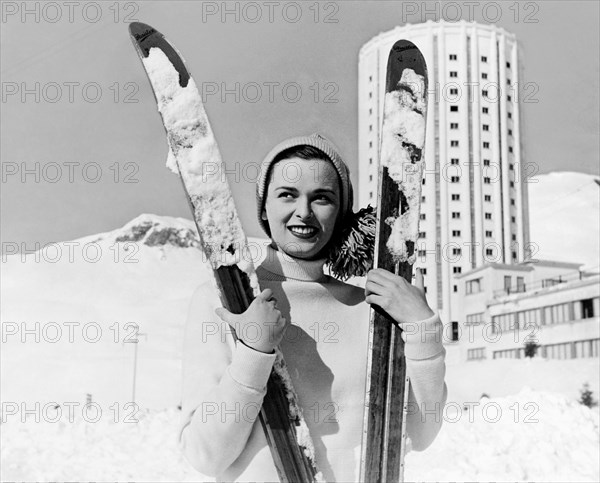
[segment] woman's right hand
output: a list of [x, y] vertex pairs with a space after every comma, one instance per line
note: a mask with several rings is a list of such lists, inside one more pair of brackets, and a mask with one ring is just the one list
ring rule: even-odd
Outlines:
[[288, 323], [276, 306], [276, 302], [271, 289], [265, 289], [254, 299], [246, 311], [241, 314], [234, 314], [222, 307], [216, 309], [216, 314], [234, 329], [239, 339], [246, 345], [258, 351], [271, 354], [281, 341], [288, 325]]

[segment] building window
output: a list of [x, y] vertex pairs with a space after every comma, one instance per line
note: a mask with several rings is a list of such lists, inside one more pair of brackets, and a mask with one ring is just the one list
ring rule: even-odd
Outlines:
[[512, 240], [515, 241], [516, 241], [517, 238], [515, 234], [512, 234]]
[[490, 238], [494, 235], [493, 234], [491, 230], [486, 230], [485, 232], [485, 236], [489, 238]]
[[369, 158], [369, 164], [372, 165], [373, 163], [373, 159], [371, 158]]
[[420, 216], [420, 220], [424, 220], [426, 219], [426, 215], [425, 213], [421, 213]]
[[510, 181], [510, 187], [513, 188], [514, 188], [514, 182], [512, 181]]
[[512, 254], [512, 259], [516, 261], [517, 259], [517, 253], [513, 251]]
[[486, 359], [485, 347], [481, 348], [468, 349], [467, 352], [467, 360], [479, 360]]
[[456, 88], [451, 88], [450, 90], [450, 94], [453, 95], [458, 95], [458, 89]]
[[508, 149], [509, 153], [513, 153], [513, 147], [511, 146], [510, 145]]
[[373, 145], [372, 141], [369, 141], [369, 148], [372, 148], [373, 146]]
[[593, 299], [584, 299], [586, 300], [581, 300], [581, 318], [592, 318], [595, 316], [594, 313], [594, 308]]
[[517, 323], [515, 313], [507, 313], [499, 315], [492, 317], [492, 325], [495, 332], [498, 332], [498, 328], [501, 331], [506, 331], [513, 330], [517, 327]]
[[459, 109], [458, 106], [455, 105], [451, 105], [450, 107], [450, 111], [453, 112], [458, 112]]
[[370, 192], [369, 194], [369, 198], [372, 199], [373, 197], [373, 192]]
[[492, 214], [490, 213], [485, 213], [485, 219], [490, 220], [492, 219]]
[[455, 237], [460, 237], [461, 235], [461, 231], [459, 230], [452, 230], [452, 236]]
[[504, 279], [504, 290], [508, 293], [510, 293], [510, 289], [512, 284], [512, 277], [510, 276], [506, 276], [505, 274]]
[[488, 78], [488, 74], [486, 73], [482, 73], [482, 79], [486, 79]]
[[455, 255], [461, 255], [461, 249], [459, 248], [453, 248], [452, 250], [452, 254]]
[[373, 109], [371, 108], [369, 108], [369, 115], [372, 115], [373, 111]]
[[427, 275], [427, 268], [422, 268], [420, 269], [423, 275]]
[[476, 313], [467, 315], [466, 318], [466, 324], [469, 325], [476, 325], [480, 324], [484, 322], [484, 314], [485, 313], [481, 312], [480, 313]]
[[488, 248], [486, 250], [486, 256], [492, 256], [494, 255], [493, 250], [494, 249]]
[[484, 201], [489, 202], [491, 202], [491, 195], [484, 195]]
[[451, 147], [458, 147], [459, 143], [459, 141], [457, 140], [452, 140], [451, 143]]
[[418, 256], [423, 258], [426, 257], [426, 250], [418, 250]]
[[462, 268], [460, 267], [453, 267], [453, 273], [456, 274], [460, 274], [462, 272]]
[[506, 67], [508, 68], [512, 67], [511, 66], [510, 62], [506, 62]]
[[419, 238], [425, 238], [426, 234], [425, 232], [419, 232]]
[[369, 98], [372, 99], [372, 92], [369, 92]]
[[481, 62], [487, 63], [487, 56], [481, 56]]
[[509, 95], [507, 95], [507, 101], [510, 102], [512, 101], [512, 97]]
[[452, 183], [456, 183], [460, 181], [460, 177], [458, 176], [451, 176], [451, 181]]
[[507, 80], [507, 85], [511, 85], [511, 81], [508, 77]]
[[483, 124], [482, 127], [483, 131], [489, 131], [489, 125], [487, 124]]
[[421, 197], [421, 201], [423, 204], [426, 200], [426, 197], [424, 196]]
[[372, 131], [373, 126], [371, 125], [369, 125], [369, 131], [373, 132]]
[[369, 181], [373, 181], [373, 175], [369, 175]]
[[484, 184], [490, 184], [491, 180], [489, 177], [485, 177], [483, 178]]
[[452, 78], [456, 78], [457, 76], [457, 71], [450, 71], [450, 77]]
[[511, 205], [514, 206], [515, 204], [515, 199], [511, 199], [510, 202], [511, 200]]
[[450, 129], [458, 129], [459, 126], [458, 123], [450, 123]]
[[512, 164], [509, 164], [509, 170], [512, 170], [510, 171], [514, 170], [514, 164], [510, 163]]
[[516, 222], [516, 220], [515, 216], [511, 216], [511, 222], [514, 223]]
[[546, 307], [544, 307], [544, 323], [548, 325], [558, 324], [572, 320], [572, 302], [566, 302], [568, 303], [563, 303]]
[[488, 114], [489, 112], [489, 108], [487, 107], [483, 107], [482, 110], [483, 114]]
[[457, 60], [457, 55], [455, 54], [449, 54], [449, 60]]
[[457, 321], [453, 321], [451, 322], [452, 334], [452, 341], [458, 341], [459, 339], [459, 325]]
[[482, 89], [482, 96], [484, 97], [488, 97], [488, 90], [484, 89], [483, 91]]
[[490, 160], [488, 159], [484, 159], [483, 161], [483, 165], [486, 166], [490, 166]]
[[460, 212], [452, 212], [451, 217], [452, 215], [452, 219], [460, 219]]
[[488, 142], [483, 142], [483, 148], [489, 149], [490, 145], [490, 143]]
[[422, 185], [425, 185], [425, 178], [423, 178], [422, 181]]
[[451, 197], [452, 201], [459, 201], [460, 199], [460, 194], [452, 194]]
[[458, 165], [459, 163], [459, 159], [457, 158], [451, 158], [451, 163], [449, 164], [454, 165]]
[[372, 82], [372, 78], [373, 79], [371, 74], [369, 77], [369, 82]]
[[512, 119], [512, 113], [510, 112], [508, 112], [508, 118], [511, 119]]
[[589, 357], [599, 357], [600, 339], [587, 339], [589, 340], [578, 341], [574, 342], [574, 358]]
[[453, 292], [458, 292], [458, 287], [457, 285], [453, 285]]
[[[466, 294], [472, 294], [481, 292], [482, 290], [481, 278], [480, 278], [472, 280], [466, 281], [465, 286], [465, 290]], [[468, 321], [468, 316], [467, 319]]]
[[427, 288], [425, 285], [423, 288], [424, 293], [426, 294], [427, 292]]

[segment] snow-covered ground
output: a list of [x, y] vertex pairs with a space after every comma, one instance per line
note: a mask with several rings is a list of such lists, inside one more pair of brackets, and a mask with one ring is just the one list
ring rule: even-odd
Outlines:
[[[201, 481], [205, 480], [182, 459], [176, 447], [183, 328], [188, 302], [196, 286], [204, 281], [209, 274], [194, 241], [191, 221], [144, 214], [118, 230], [62, 244], [37, 256], [12, 256], [3, 261], [0, 314], [2, 321], [1, 382], [2, 411], [0, 479], [24, 481]], [[449, 401], [441, 434], [427, 451], [407, 455], [406, 480], [435, 481], [600, 481], [598, 409], [590, 410], [576, 403], [582, 383], [589, 382], [597, 400], [600, 389], [598, 359], [566, 361], [522, 360], [483, 361], [448, 366]], [[598, 264], [598, 188], [593, 177], [573, 172], [539, 176], [540, 184], [530, 186], [532, 239], [540, 244], [539, 258], [549, 259], [568, 246], [567, 260], [579, 261], [591, 267]], [[137, 360], [135, 401], [140, 412], [131, 404], [135, 347]], [[579, 233], [585, 225], [587, 235], [559, 238], [559, 233]], [[139, 324], [139, 343], [129, 342], [135, 334], [132, 324]], [[552, 217], [543, 219], [544, 210]], [[483, 393], [492, 398], [480, 400]]]

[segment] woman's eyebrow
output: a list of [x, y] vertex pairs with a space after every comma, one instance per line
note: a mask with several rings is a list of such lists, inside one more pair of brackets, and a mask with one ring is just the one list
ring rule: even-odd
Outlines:
[[274, 190], [283, 190], [296, 191], [298, 190], [294, 187], [284, 186], [278, 186], [280, 187], [275, 187]]

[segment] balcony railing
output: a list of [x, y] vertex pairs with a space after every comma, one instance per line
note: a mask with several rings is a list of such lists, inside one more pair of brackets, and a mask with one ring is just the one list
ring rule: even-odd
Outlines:
[[529, 283], [522, 283], [494, 291], [492, 295], [496, 298], [512, 294], [528, 292], [557, 285], [576, 280], [580, 280], [585, 277], [583, 272], [572, 272], [565, 275], [560, 275], [557, 277], [539, 280]]

